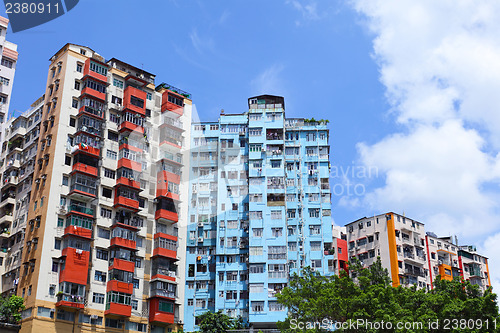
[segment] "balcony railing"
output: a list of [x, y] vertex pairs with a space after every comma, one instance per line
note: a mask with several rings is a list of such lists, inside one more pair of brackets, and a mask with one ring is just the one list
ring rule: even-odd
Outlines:
[[70, 186], [70, 191], [74, 191], [75, 190], [83, 192], [88, 193], [95, 196], [97, 192], [98, 191], [94, 188], [78, 184], [74, 184]]
[[172, 298], [176, 298], [176, 294], [175, 292], [159, 289], [151, 289], [151, 296], [153, 297], [157, 296], [164, 297]]
[[90, 208], [85, 207], [78, 205], [74, 205], [74, 204], [69, 206], [69, 211], [71, 212], [73, 211], [85, 214], [94, 216], [94, 210]]
[[283, 271], [279, 271], [277, 272], [268, 272], [268, 278], [287, 278], [288, 276], [287, 272]]
[[160, 268], [153, 269], [152, 273], [153, 277], [155, 275], [161, 275], [168, 276], [174, 278], [176, 277], [176, 272], [171, 270], [167, 268], [162, 268], [158, 267]]

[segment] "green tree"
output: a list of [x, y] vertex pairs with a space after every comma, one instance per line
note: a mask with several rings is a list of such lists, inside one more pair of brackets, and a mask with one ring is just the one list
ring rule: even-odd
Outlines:
[[18, 324], [21, 320], [21, 316], [20, 312], [25, 309], [24, 302], [24, 298], [17, 296], [13, 295], [9, 298], [0, 298], [0, 322], [12, 324]]
[[196, 317], [200, 322], [199, 327], [201, 333], [222, 333], [232, 329], [242, 329], [247, 327], [242, 317], [234, 319], [224, 314], [220, 310], [217, 312], [212, 312], [208, 311]]
[[[449, 325], [452, 332], [499, 332], [493, 325], [500, 322], [495, 294], [489, 289], [482, 294], [478, 287], [458, 278], [452, 281], [441, 280], [439, 276], [434, 283], [434, 289], [428, 292], [424, 289], [417, 290], [416, 287], [401, 287], [393, 288], [387, 270], [383, 268], [379, 257], [371, 267], [365, 268], [357, 261], [349, 263], [349, 273], [341, 272], [339, 276], [325, 277], [307, 268], [292, 277], [288, 287], [283, 289], [277, 297], [278, 301], [288, 308], [289, 314], [286, 320], [277, 324], [282, 332], [326, 332], [330, 325], [337, 323], [346, 323], [344, 327], [337, 330], [341, 332], [431, 332], [445, 331], [443, 327], [447, 320], [458, 325]], [[373, 325], [362, 327], [348, 325], [361, 320], [373, 323], [385, 323], [385, 330]], [[428, 326], [437, 321], [442, 329], [433, 330]], [[407, 323], [415, 323], [409, 327]], [[467, 322], [469, 326], [462, 325]]]

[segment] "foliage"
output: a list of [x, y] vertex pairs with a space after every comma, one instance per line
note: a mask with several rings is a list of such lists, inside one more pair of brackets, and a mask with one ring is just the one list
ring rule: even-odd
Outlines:
[[24, 302], [24, 298], [17, 296], [13, 295], [9, 298], [0, 298], [0, 322], [12, 324], [16, 324], [20, 322], [21, 318], [20, 312], [25, 309]]
[[196, 317], [196, 318], [200, 320], [199, 328], [201, 333], [222, 333], [232, 329], [243, 329], [247, 327], [242, 317], [234, 319], [225, 314], [224, 315], [220, 309], [218, 312], [212, 312], [208, 311]]
[[[447, 319], [452, 332], [500, 332], [494, 325], [500, 322], [496, 297], [490, 288], [482, 294], [478, 287], [458, 278], [451, 281], [441, 280], [439, 275], [434, 283], [434, 289], [430, 291], [423, 289], [418, 290], [414, 287], [392, 287], [388, 272], [382, 266], [380, 258], [366, 270], [357, 260], [349, 264], [349, 274], [342, 271], [339, 276], [325, 277], [307, 268], [302, 271], [300, 276], [296, 274], [291, 278], [289, 285], [276, 298], [289, 309], [288, 319], [277, 324], [282, 332], [325, 332], [333, 326], [340, 332], [431, 332], [446, 331], [443, 326]], [[367, 325], [364, 327], [348, 326], [362, 320], [384, 326]], [[439, 329], [434, 329], [437, 324], [441, 325]], [[301, 328], [298, 323], [303, 323]]]

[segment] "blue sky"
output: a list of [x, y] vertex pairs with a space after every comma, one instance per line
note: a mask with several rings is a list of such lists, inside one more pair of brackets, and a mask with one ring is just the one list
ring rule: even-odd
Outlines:
[[[232, 1], [205, 2], [199, 1], [104, 1], [86, 0], [58, 19], [27, 31], [9, 34], [8, 39], [18, 44], [20, 57], [10, 109], [23, 111], [44, 91], [49, 58], [68, 41], [89, 46], [108, 59], [115, 57], [157, 74], [157, 83], [165, 81], [193, 94], [193, 101], [202, 120], [215, 120], [222, 108], [229, 113], [245, 112], [247, 98], [263, 92], [285, 96], [287, 117], [303, 117], [328, 118], [330, 122], [332, 153], [332, 165], [343, 166], [344, 170], [357, 164], [355, 144], [360, 141], [374, 142], [383, 136], [388, 123], [384, 112], [387, 108], [383, 94], [383, 87], [378, 80], [378, 70], [371, 56], [371, 38], [357, 21], [359, 16], [346, 3], [333, 1], [316, 5], [315, 9], [298, 8], [290, 1], [253, 1], [252, 4]], [[372, 214], [379, 211], [354, 211], [339, 206], [334, 216], [335, 220], [342, 223], [355, 219], [361, 214]]]
[[[330, 120], [331, 160], [334, 173], [348, 172], [347, 177], [331, 177], [331, 183], [340, 194], [333, 197], [333, 218], [340, 225], [361, 217], [391, 211], [405, 214], [426, 224], [426, 229], [441, 235], [457, 234], [461, 243], [475, 243], [482, 252], [491, 257], [500, 252], [500, 154], [500, 93], [500, 19], [500, 4], [490, 1], [376, 0], [322, 1], [317, 0], [235, 1], [112, 1], [82, 0], [72, 11], [53, 21], [23, 32], [9, 34], [8, 39], [18, 44], [20, 55], [11, 108], [23, 111], [44, 92], [48, 59], [67, 42], [90, 46], [106, 58], [116, 57], [156, 74], [158, 83], [165, 81], [193, 94], [193, 101], [202, 120], [215, 120], [222, 108], [228, 113], [245, 112], [247, 97], [263, 93], [285, 96], [287, 116], [325, 118]], [[499, 285], [500, 267], [493, 258], [490, 269], [495, 285]], [[352, 193], [354, 184], [359, 194]], [[351, 195], [345, 195], [350, 185]]]

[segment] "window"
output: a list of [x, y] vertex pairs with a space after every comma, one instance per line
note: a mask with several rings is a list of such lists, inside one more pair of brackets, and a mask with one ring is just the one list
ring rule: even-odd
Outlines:
[[116, 104], [121, 105], [122, 103], [122, 99], [116, 96], [112, 95], [111, 103], [112, 102], [114, 104]]
[[116, 78], [113, 78], [113, 86], [117, 87], [121, 89], [125, 88], [124, 87], [124, 82]]
[[92, 302], [95, 303], [100, 304], [104, 304], [104, 294], [94, 292], [93, 295]]
[[64, 227], [64, 218], [58, 218], [57, 228], [58, 227]]
[[116, 160], [117, 158], [117, 152], [113, 151], [108, 149], [106, 154], [107, 158], [109, 158], [113, 160]]
[[56, 316], [58, 320], [62, 320], [69, 321], [73, 322], [74, 320], [74, 314], [73, 312], [69, 312], [59, 309], [57, 311], [57, 316]]
[[65, 156], [65, 165], [66, 165], [70, 166], [71, 164], [71, 157], [69, 156]]
[[261, 247], [253, 247], [253, 246], [249, 248], [249, 255], [256, 256], [263, 255], [263, 248]]
[[113, 141], [118, 142], [119, 138], [118, 133], [112, 132], [113, 131], [108, 131], [108, 139]]
[[310, 228], [310, 235], [320, 235], [321, 231], [321, 226], [319, 225], [311, 225]]
[[311, 247], [311, 251], [321, 251], [321, 243], [320, 241], [310, 242]]
[[106, 282], [106, 276], [107, 276], [105, 272], [97, 271], [96, 269], [94, 279], [96, 281], [102, 282]]
[[58, 273], [59, 263], [58, 261], [53, 259], [52, 262], [52, 272]]
[[282, 217], [282, 212], [281, 210], [277, 210], [275, 211], [271, 211], [271, 219], [281, 219]]
[[97, 249], [96, 252], [96, 258], [99, 259], [104, 260], [108, 260], [108, 254], [107, 250], [101, 249]]
[[12, 68], [13, 66], [13, 61], [10, 60], [6, 58], [2, 57], [1, 64], [2, 65], [8, 68]]
[[66, 176], [63, 175], [62, 181], [62, 185], [67, 186], [68, 186], [69, 182], [69, 178], [70, 177]]
[[76, 119], [72, 117], [71, 116], [69, 125], [72, 127], [76, 127]]
[[108, 239], [110, 239], [110, 231], [106, 229], [100, 228], [99, 226], [98, 231], [98, 237]]
[[252, 312], [263, 312], [264, 310], [264, 302], [262, 301], [252, 301], [251, 304], [251, 308]]
[[61, 248], [61, 240], [59, 239], [55, 239], [54, 247], [56, 250], [60, 250]]
[[115, 171], [105, 168], [104, 169], [104, 176], [108, 178], [115, 179]]
[[75, 80], [74, 87], [75, 90], [80, 90], [80, 85], [81, 85], [79, 81]]
[[81, 73], [83, 70], [83, 65], [81, 63], [77, 63], [76, 70], [76, 71]]
[[256, 237], [262, 237], [263, 233], [263, 228], [253, 228], [253, 236]]
[[112, 196], [112, 189], [107, 188], [103, 187], [102, 190], [102, 196], [106, 197], [107, 198], [111, 198]]
[[272, 236], [274, 237], [278, 237], [282, 236], [282, 232], [283, 228], [272, 228]]
[[120, 116], [114, 113], [110, 113], [109, 116], [109, 120], [114, 123], [118, 124], [120, 120]]
[[105, 208], [101, 207], [101, 209], [100, 213], [101, 217], [107, 218], [111, 218], [112, 216], [112, 210]]
[[134, 289], [139, 289], [139, 281], [138, 279], [134, 279], [132, 280], [133, 286]]

